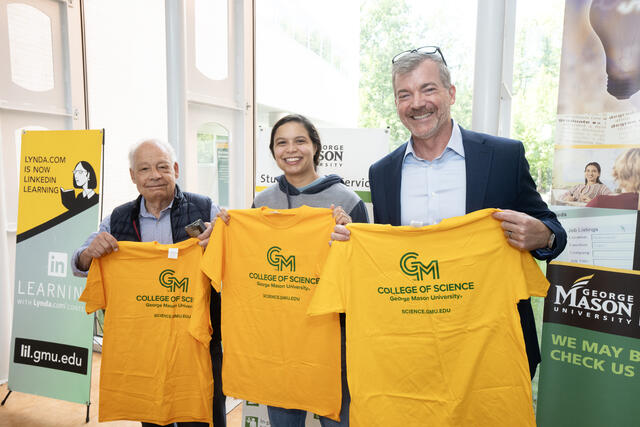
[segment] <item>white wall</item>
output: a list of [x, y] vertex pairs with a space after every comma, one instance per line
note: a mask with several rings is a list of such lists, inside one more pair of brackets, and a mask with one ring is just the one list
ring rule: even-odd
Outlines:
[[[0, 383], [6, 382], [8, 378], [9, 355], [11, 328], [12, 304], [12, 292], [13, 282], [11, 274], [12, 269], [9, 268], [9, 251], [7, 235], [7, 218], [6, 205], [4, 195], [5, 185], [3, 176], [0, 172]], [[3, 164], [3, 150], [0, 150], [0, 164]]]

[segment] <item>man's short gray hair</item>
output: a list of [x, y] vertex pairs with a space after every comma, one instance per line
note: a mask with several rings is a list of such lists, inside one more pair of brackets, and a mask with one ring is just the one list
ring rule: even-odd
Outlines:
[[145, 138], [140, 140], [135, 143], [130, 147], [128, 156], [130, 168], [133, 169], [134, 163], [134, 157], [136, 152], [140, 147], [142, 145], [146, 143], [153, 143], [164, 151], [168, 154], [172, 165], [176, 163], [176, 156], [174, 148], [167, 142], [163, 140], [156, 138]]
[[395, 98], [395, 79], [397, 75], [403, 75], [411, 72], [418, 68], [424, 61], [429, 60], [434, 62], [438, 65], [441, 82], [446, 89], [451, 88], [451, 78], [449, 70], [447, 66], [438, 54], [430, 54], [418, 52], [409, 52], [397, 59], [392, 65], [392, 82]]

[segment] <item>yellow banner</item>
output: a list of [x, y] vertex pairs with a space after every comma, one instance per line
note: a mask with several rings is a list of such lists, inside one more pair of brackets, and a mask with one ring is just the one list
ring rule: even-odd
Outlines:
[[103, 130], [83, 130], [81, 131], [25, 131], [22, 137], [20, 167], [18, 222], [17, 229], [18, 235], [35, 229], [59, 218], [63, 215], [66, 218], [98, 203], [101, 184], [101, 160], [102, 150], [96, 148], [102, 146]]

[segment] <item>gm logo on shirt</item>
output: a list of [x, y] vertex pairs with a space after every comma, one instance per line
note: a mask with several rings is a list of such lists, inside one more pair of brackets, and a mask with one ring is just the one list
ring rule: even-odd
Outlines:
[[163, 287], [168, 288], [170, 292], [175, 292], [176, 289], [181, 288], [184, 292], [188, 292], [188, 285], [189, 281], [188, 277], [185, 277], [180, 280], [174, 276], [174, 270], [169, 269], [165, 269], [160, 273], [159, 278], [159, 282]]
[[439, 279], [439, 272], [438, 261], [436, 260], [431, 261], [428, 265], [426, 265], [417, 259], [419, 255], [414, 252], [407, 252], [400, 258], [400, 268], [405, 275], [413, 277], [417, 280], [422, 281], [425, 275], [431, 275], [435, 279]]
[[277, 268], [278, 271], [283, 271], [285, 267], [288, 267], [290, 272], [295, 272], [295, 255], [287, 256], [280, 254], [281, 248], [277, 246], [273, 246], [267, 250], [267, 260], [269, 264]]

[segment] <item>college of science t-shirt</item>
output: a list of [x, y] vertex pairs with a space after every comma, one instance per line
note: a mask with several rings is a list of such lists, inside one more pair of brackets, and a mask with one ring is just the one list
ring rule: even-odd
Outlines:
[[162, 425], [182, 421], [211, 422], [212, 412], [213, 381], [209, 345], [211, 330], [209, 317], [210, 281], [200, 270], [202, 251], [197, 239], [190, 239], [176, 244], [166, 245], [155, 242], [118, 242], [119, 250], [92, 262], [85, 289], [79, 300], [86, 302], [87, 314], [105, 307], [105, 317], [100, 380], [99, 421], [126, 420], [143, 421]]
[[231, 210], [229, 225], [217, 220], [201, 266], [216, 289], [221, 291], [222, 340], [224, 351], [222, 372], [223, 390], [226, 395], [264, 404], [285, 408], [305, 410], [338, 420], [341, 402], [340, 358], [340, 329], [338, 315], [334, 313], [315, 317], [306, 316], [308, 304], [318, 284], [321, 270], [330, 248], [328, 242], [335, 223], [330, 209], [303, 207], [278, 211], [267, 207], [243, 210]]
[[447, 219], [438, 224], [419, 228], [369, 224], [350, 224], [351, 237], [348, 242], [334, 242], [321, 276], [322, 280], [309, 307], [310, 315], [344, 311], [347, 316], [347, 373], [351, 397], [350, 416], [351, 426], [423, 425], [428, 426], [535, 426], [529, 370], [516, 302], [532, 295], [545, 296], [549, 284], [528, 252], [522, 252], [508, 245], [499, 222], [490, 216], [496, 209], [486, 209], [463, 216]]

